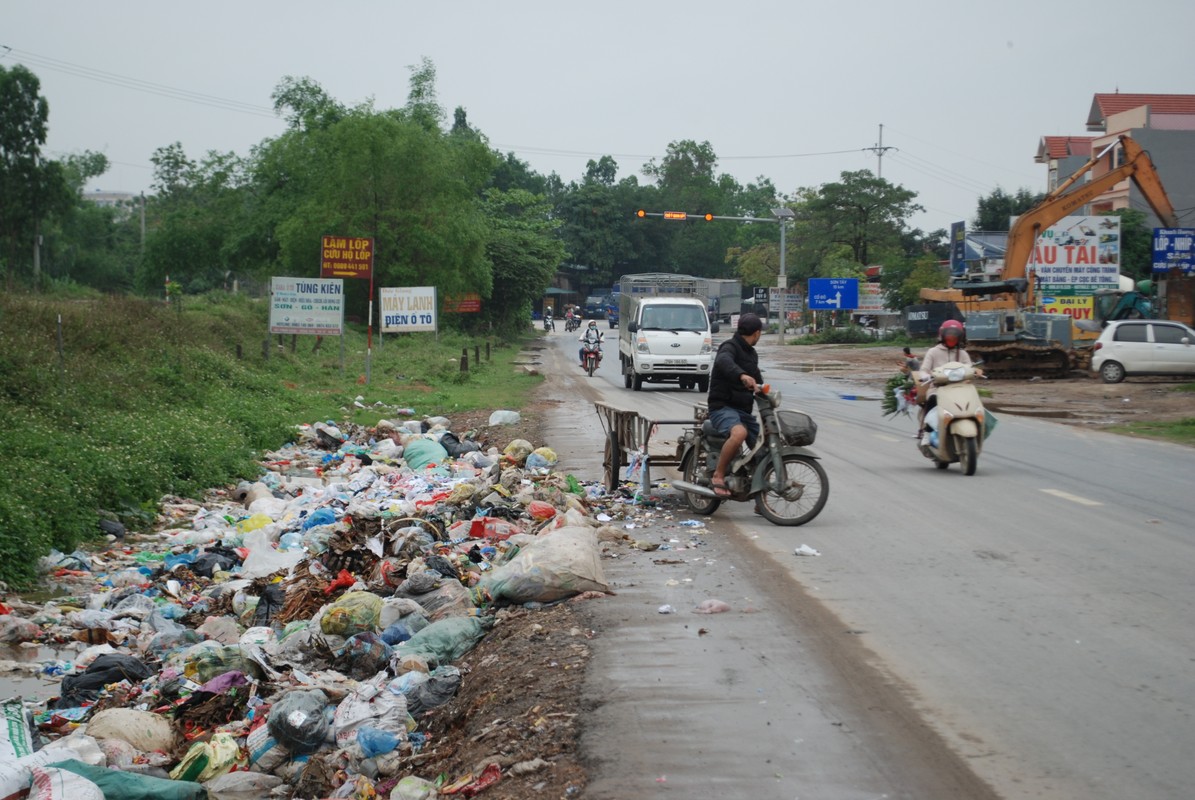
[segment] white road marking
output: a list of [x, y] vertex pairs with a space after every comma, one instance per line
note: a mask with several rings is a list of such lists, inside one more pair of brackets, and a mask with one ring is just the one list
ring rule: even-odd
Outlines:
[[1042, 489], [1041, 491], [1048, 494], [1083, 505], [1090, 506], [1102, 506], [1103, 503], [1058, 490], [1052, 489]]

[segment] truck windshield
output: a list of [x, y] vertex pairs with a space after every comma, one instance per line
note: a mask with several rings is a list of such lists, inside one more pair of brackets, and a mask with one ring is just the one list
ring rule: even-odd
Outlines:
[[640, 328], [645, 329], [678, 330], [697, 331], [704, 332], [709, 327], [705, 312], [701, 308], [694, 306], [648, 306], [643, 309]]

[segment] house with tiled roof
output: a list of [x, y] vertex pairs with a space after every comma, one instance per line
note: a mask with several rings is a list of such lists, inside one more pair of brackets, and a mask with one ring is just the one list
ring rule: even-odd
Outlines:
[[1053, 191], [1061, 181], [1073, 173], [1090, 159], [1092, 136], [1044, 136], [1040, 141], [1035, 162], [1048, 165], [1047, 191]]
[[[1049, 165], [1048, 186], [1051, 191], [1090, 159], [1091, 154], [1099, 154], [1118, 142], [1120, 135], [1128, 135], [1149, 152], [1171, 202], [1183, 224], [1195, 226], [1195, 94], [1114, 93], [1095, 93], [1087, 118], [1086, 127], [1092, 135], [1084, 137], [1048, 136], [1040, 140], [1035, 161]], [[1145, 212], [1152, 227], [1160, 224], [1135, 185], [1126, 179], [1075, 213], [1098, 213], [1129, 208]], [[1091, 170], [1088, 179], [1095, 179], [1122, 163], [1123, 154], [1120, 147], [1112, 147]]]

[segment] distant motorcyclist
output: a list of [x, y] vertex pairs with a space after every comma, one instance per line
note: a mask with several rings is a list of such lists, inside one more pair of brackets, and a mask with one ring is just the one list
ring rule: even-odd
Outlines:
[[544, 313], [544, 330], [547, 331], [551, 329], [554, 330], [553, 314], [553, 310], [551, 306], [546, 306]]
[[598, 351], [600, 360], [601, 346], [604, 340], [604, 335], [598, 327], [596, 321], [590, 320], [588, 325], [585, 331], [579, 339], [583, 346], [579, 350], [579, 356], [580, 366], [585, 367], [584, 359], [585, 345], [590, 344], [596, 344]]

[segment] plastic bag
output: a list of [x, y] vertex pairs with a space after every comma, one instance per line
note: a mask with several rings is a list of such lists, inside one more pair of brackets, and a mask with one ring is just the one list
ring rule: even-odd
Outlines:
[[334, 668], [355, 680], [365, 680], [385, 669], [391, 657], [391, 646], [377, 633], [369, 631], [351, 636], [346, 643], [344, 648], [333, 663]]
[[416, 438], [411, 440], [404, 446], [403, 457], [409, 467], [415, 470], [421, 470], [429, 465], [442, 463], [448, 459], [448, 452], [442, 445], [430, 439], [422, 438]]
[[995, 414], [986, 408], [984, 414], [984, 441], [988, 438], [997, 426], [998, 420]]
[[536, 538], [509, 561], [484, 574], [478, 586], [496, 600], [501, 599], [514, 603], [537, 602], [551, 602], [588, 591], [609, 592], [605, 583], [594, 535], [591, 529], [571, 526], [557, 529], [546, 535]]
[[471, 650], [493, 624], [492, 617], [464, 617], [459, 616], [445, 618], [434, 622], [394, 648], [396, 655], [403, 656], [414, 654], [424, 656], [430, 663], [441, 664], [450, 664]]
[[525, 439], [514, 439], [504, 448], [503, 453], [507, 458], [517, 464], [522, 464], [533, 451], [534, 449], [533, 445]]
[[521, 419], [520, 412], [509, 410], [496, 410], [491, 413], [488, 422], [489, 426], [513, 424], [517, 424]]
[[240, 753], [235, 737], [228, 733], [215, 733], [208, 742], [195, 742], [179, 763], [169, 774], [172, 779], [178, 781], [205, 781], [226, 774], [239, 764], [243, 765]]
[[96, 713], [87, 726], [87, 734], [99, 740], [112, 738], [124, 741], [143, 752], [170, 752], [175, 742], [175, 733], [169, 720], [151, 712], [128, 708], [110, 708]]
[[366, 758], [372, 758], [393, 751], [402, 741], [395, 733], [364, 725], [358, 728], [356, 740]]
[[526, 457], [526, 465], [528, 469], [551, 469], [555, 467], [558, 462], [557, 454], [551, 448], [545, 447], [541, 447], [536, 449]]
[[271, 708], [267, 722], [269, 733], [275, 740], [292, 753], [299, 754], [308, 754], [316, 752], [324, 742], [329, 727], [324, 712], [329, 700], [321, 690], [309, 690], [292, 690], [285, 693]]
[[427, 680], [418, 684], [405, 694], [408, 712], [416, 719], [424, 713], [451, 700], [459, 689], [462, 679], [459, 669], [453, 666], [441, 666], [432, 671]]
[[435, 621], [447, 617], [468, 615], [472, 613], [475, 608], [473, 597], [468, 588], [456, 580], [442, 581], [441, 585], [432, 591], [417, 595], [413, 597], [423, 608], [429, 621]]
[[325, 634], [345, 637], [350, 637], [358, 633], [377, 630], [382, 604], [382, 598], [369, 592], [347, 592], [331, 605], [320, 621], [321, 629]]

